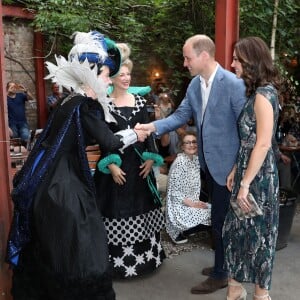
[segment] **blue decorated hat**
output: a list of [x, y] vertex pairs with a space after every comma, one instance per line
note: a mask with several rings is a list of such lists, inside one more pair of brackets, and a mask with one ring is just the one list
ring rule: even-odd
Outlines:
[[101, 67], [104, 65], [108, 66], [110, 70], [110, 76], [113, 76], [117, 74], [119, 70], [121, 61], [121, 55], [119, 50], [114, 41], [104, 37], [104, 35], [96, 31], [91, 31], [87, 33], [83, 32], [77, 32], [73, 34], [74, 38], [74, 46], [70, 51], [68, 56], [70, 61], [76, 56], [78, 57], [79, 61], [83, 61], [87, 60], [90, 64], [97, 66], [99, 74], [101, 71]]

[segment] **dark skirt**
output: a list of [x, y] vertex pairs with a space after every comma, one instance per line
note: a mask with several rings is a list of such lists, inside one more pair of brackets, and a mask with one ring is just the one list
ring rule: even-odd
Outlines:
[[94, 193], [84, 180], [75, 157], [68, 155], [61, 157], [55, 162], [38, 190], [34, 199], [33, 210], [32, 239], [29, 245], [21, 253], [19, 265], [13, 270], [13, 282], [12, 293], [15, 300], [39, 299], [48, 300], [60, 299], [69, 300], [112, 300], [116, 298], [112, 287], [111, 270], [108, 258], [107, 237], [101, 215], [97, 209]]

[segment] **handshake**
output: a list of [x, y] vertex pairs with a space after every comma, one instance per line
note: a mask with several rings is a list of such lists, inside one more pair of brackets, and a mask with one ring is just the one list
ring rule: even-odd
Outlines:
[[140, 142], [144, 142], [147, 137], [151, 135], [151, 133], [155, 132], [156, 129], [153, 123], [143, 124], [137, 123], [134, 128], [135, 133], [137, 134], [138, 140]]

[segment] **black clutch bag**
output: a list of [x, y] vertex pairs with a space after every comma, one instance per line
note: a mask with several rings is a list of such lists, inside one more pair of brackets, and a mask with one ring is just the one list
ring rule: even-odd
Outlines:
[[231, 206], [233, 209], [237, 217], [241, 220], [247, 219], [248, 218], [252, 218], [259, 215], [263, 215], [263, 213], [262, 211], [255, 200], [255, 199], [251, 193], [248, 193], [247, 199], [249, 202], [251, 206], [251, 210], [246, 212], [243, 211], [237, 202], [237, 199], [232, 197], [230, 201]]

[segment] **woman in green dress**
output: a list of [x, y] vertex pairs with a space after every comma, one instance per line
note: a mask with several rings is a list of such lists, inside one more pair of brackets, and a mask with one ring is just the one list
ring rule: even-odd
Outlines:
[[[227, 179], [227, 186], [232, 192], [231, 205], [223, 227], [223, 238], [225, 254], [225, 266], [229, 277], [227, 295], [227, 300], [246, 299], [247, 292], [240, 282], [250, 282], [255, 284], [254, 300], [270, 300], [269, 292], [278, 230], [279, 202], [278, 198], [279, 186], [276, 159], [272, 147], [272, 140], [275, 134], [279, 108], [278, 96], [279, 78], [278, 72], [274, 66], [269, 50], [264, 41], [257, 37], [248, 37], [237, 42], [234, 49], [232, 66], [235, 70], [236, 75], [244, 80], [248, 99], [238, 121], [241, 143], [237, 158], [236, 164]], [[236, 206], [244, 214], [250, 212], [253, 207], [249, 200], [248, 194], [252, 194], [263, 214], [240, 219], [232, 208]]]

